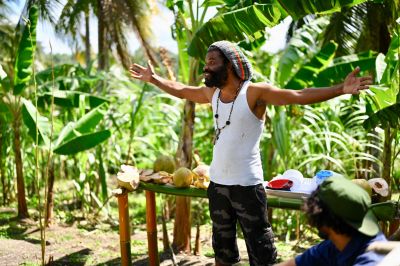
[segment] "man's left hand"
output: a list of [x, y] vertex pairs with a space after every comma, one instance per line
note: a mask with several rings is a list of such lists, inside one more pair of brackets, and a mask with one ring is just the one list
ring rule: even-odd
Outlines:
[[343, 93], [346, 94], [359, 94], [361, 90], [363, 90], [368, 89], [369, 85], [373, 84], [372, 83], [372, 78], [371, 76], [357, 77], [358, 73], [359, 73], [361, 68], [357, 67], [349, 74], [348, 74], [343, 84]]

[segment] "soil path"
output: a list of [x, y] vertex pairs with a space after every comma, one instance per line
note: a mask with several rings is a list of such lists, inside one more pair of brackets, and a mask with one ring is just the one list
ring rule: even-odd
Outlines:
[[[118, 229], [107, 224], [100, 224], [88, 229], [88, 226], [84, 227], [82, 224], [66, 225], [54, 225], [49, 229], [46, 230], [46, 253], [45, 258], [46, 262], [52, 261], [51, 265], [120, 265], [120, 252]], [[0, 220], [0, 265], [8, 266], [17, 265], [41, 265], [41, 256], [40, 233], [36, 223], [30, 219], [23, 222], [18, 222], [12, 218], [8, 220]], [[205, 230], [201, 239], [202, 247], [202, 255], [198, 256], [182, 254], [175, 255], [175, 260], [178, 265], [209, 266], [214, 265], [214, 262], [209, 231]], [[145, 227], [137, 227], [131, 237], [131, 242], [132, 260], [134, 266], [148, 265], [147, 246], [146, 232], [142, 229]], [[241, 250], [242, 262], [236, 265], [248, 265], [246, 250], [243, 239], [239, 239], [239, 249]], [[170, 254], [160, 253], [160, 265], [174, 265]], [[163, 250], [162, 243], [162, 239], [159, 239], [159, 251]], [[157, 236], [163, 236], [160, 231]]]

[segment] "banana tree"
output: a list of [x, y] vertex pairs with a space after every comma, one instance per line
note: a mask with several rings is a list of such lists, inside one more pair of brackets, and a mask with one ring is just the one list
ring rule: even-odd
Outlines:
[[12, 120], [11, 122], [14, 136], [13, 140], [16, 171], [18, 198], [18, 218], [24, 218], [29, 217], [25, 195], [25, 184], [23, 172], [21, 146], [21, 125], [22, 99], [21, 95], [28, 86], [32, 76], [32, 66], [34, 59], [34, 55], [36, 47], [36, 28], [38, 17], [38, 9], [34, 4], [28, 11], [25, 23], [20, 23], [17, 27], [16, 32], [23, 32], [17, 45], [14, 67], [7, 73], [7, 77], [3, 78], [1, 84], [0, 100], [1, 104], [6, 107], [8, 113], [11, 114]]
[[334, 12], [338, 12], [344, 7], [350, 7], [366, 1], [367, 0], [343, 0], [323, 1], [301, 0], [303, 1], [281, 0], [263, 0], [256, 4], [252, 4], [253, 2], [247, 1], [243, 2], [239, 0], [222, 0], [218, 1], [204, 1], [204, 5], [218, 5], [220, 8], [222, 4], [228, 8], [222, 8], [220, 12], [199, 28], [195, 33], [189, 47], [188, 51], [191, 56], [201, 59], [205, 56], [208, 46], [212, 43], [219, 40], [224, 39], [236, 42], [243, 41], [244, 39], [255, 40], [260, 34], [265, 32], [265, 27], [271, 27], [276, 25], [286, 17], [289, 16], [296, 20], [310, 14], [330, 14]]
[[[50, 126], [48, 119], [40, 114], [30, 101], [23, 100], [23, 108], [22, 112], [23, 120], [29, 131], [29, 134], [34, 140], [38, 139], [40, 145], [50, 153], [50, 158], [52, 153], [60, 155], [73, 155], [92, 148], [107, 140], [111, 135], [110, 130], [96, 130], [96, 128], [106, 113], [106, 104], [103, 104], [91, 110], [75, 122], [70, 122], [58, 132], [58, 138], [51, 141]], [[50, 224], [52, 217], [54, 175], [54, 168], [52, 165], [52, 158], [50, 162], [46, 206], [46, 224]]]
[[[281, 53], [274, 55], [276, 62], [270, 69], [279, 69], [279, 71], [269, 73], [264, 69], [258, 68], [263, 75], [270, 77], [270, 82], [274, 83], [279, 87], [293, 89], [300, 89], [308, 87], [327, 87], [342, 81], [347, 73], [359, 65], [364, 72], [374, 68], [376, 55], [372, 52], [365, 52], [357, 55], [335, 58], [337, 44], [333, 42], [321, 47], [324, 30], [329, 20], [325, 17], [320, 17], [296, 30], [285, 48]], [[281, 108], [270, 108], [268, 114], [272, 115], [272, 119], [267, 119], [266, 124], [269, 137], [262, 141], [265, 175], [267, 179], [277, 174], [277, 171], [290, 167], [300, 167], [302, 162], [307, 161], [309, 165], [315, 165], [324, 161], [330, 161], [342, 171], [345, 164], [342, 160], [334, 160], [334, 149], [330, 149], [327, 140], [329, 134], [334, 132], [328, 126], [325, 130], [328, 134], [316, 136], [314, 132], [308, 132], [304, 138], [296, 122], [302, 119], [301, 123], [312, 127], [319, 123], [311, 123], [305, 118], [307, 114], [320, 116], [319, 114], [299, 106], [289, 106], [286, 111]], [[302, 158], [302, 148], [312, 144], [307, 139], [310, 133], [317, 139], [321, 139], [320, 151], [306, 151], [308, 158]], [[361, 158], [349, 150], [347, 154], [342, 158]], [[296, 138], [302, 139], [305, 143], [299, 143], [299, 147], [295, 149]], [[307, 167], [310, 174], [315, 171], [315, 167]], [[339, 139], [334, 136], [338, 143], [346, 137], [342, 135]], [[263, 57], [261, 51], [257, 53], [257, 57]], [[322, 120], [327, 119], [322, 117], [316, 120]], [[292, 153], [296, 149], [299, 153]], [[322, 132], [319, 128], [313, 129]], [[325, 157], [320, 155], [325, 153]], [[290, 152], [291, 156], [287, 156]]]
[[394, 169], [394, 162], [398, 154], [393, 149], [393, 142], [396, 138], [400, 124], [400, 70], [399, 57], [400, 43], [399, 32], [394, 32], [388, 52], [386, 56], [379, 54], [376, 60], [376, 78], [377, 86], [371, 86], [371, 92], [368, 96], [367, 114], [368, 116], [364, 123], [364, 127], [369, 130], [379, 126], [383, 128], [385, 137], [384, 141], [383, 162], [383, 167], [382, 176], [390, 186], [392, 182], [392, 176]]

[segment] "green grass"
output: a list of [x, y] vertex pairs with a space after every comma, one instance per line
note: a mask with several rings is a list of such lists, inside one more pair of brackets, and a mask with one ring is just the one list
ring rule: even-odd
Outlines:
[[25, 262], [19, 265], [28, 266], [39, 266], [42, 264], [35, 262]]

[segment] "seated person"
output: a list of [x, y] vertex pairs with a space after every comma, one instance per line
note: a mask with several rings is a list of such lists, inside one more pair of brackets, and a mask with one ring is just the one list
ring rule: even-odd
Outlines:
[[387, 241], [380, 229], [377, 221], [373, 213], [368, 209], [371, 203], [371, 199], [366, 191], [346, 178], [340, 177], [332, 177], [324, 181], [310, 196], [307, 200], [303, 208], [310, 224], [318, 229], [319, 235], [324, 241], [310, 248], [296, 258], [276, 265], [283, 266], [304, 266], [320, 265], [324, 266], [335, 265], [341, 266], [350, 265], [377, 265], [385, 256], [371, 251], [366, 251], [367, 247], [374, 241]]

